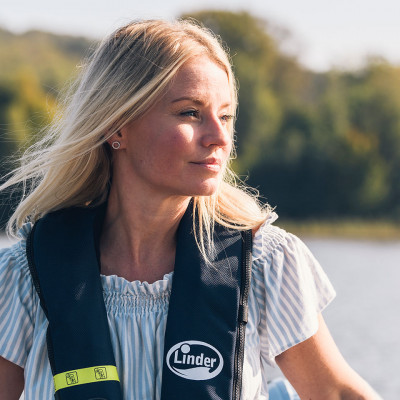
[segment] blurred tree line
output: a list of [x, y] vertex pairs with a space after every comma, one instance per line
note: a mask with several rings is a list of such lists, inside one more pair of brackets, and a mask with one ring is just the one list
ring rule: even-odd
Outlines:
[[[249, 175], [247, 183], [258, 188], [263, 197], [283, 216], [292, 219], [352, 217], [400, 219], [400, 68], [379, 59], [369, 59], [363, 67], [355, 71], [333, 70], [326, 73], [317, 73], [307, 69], [298, 62], [295, 56], [290, 56], [281, 51], [279, 40], [268, 22], [244, 12], [203, 11], [183, 16], [196, 19], [220, 36], [229, 49], [239, 85], [239, 112], [236, 126], [238, 155], [233, 166], [241, 176]], [[93, 43], [85, 39], [35, 32], [17, 35], [0, 29], [0, 156], [2, 160], [17, 149], [24, 146], [50, 121], [56, 107], [58, 91], [73, 74], [81, 59], [90, 53]], [[3, 194], [1, 200], [3, 220], [9, 211], [10, 202]], [[11, 166], [3, 162], [1, 166], [1, 176], [6, 173]]]

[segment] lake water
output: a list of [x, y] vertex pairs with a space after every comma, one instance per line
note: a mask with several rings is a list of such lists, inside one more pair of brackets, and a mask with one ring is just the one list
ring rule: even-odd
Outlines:
[[[377, 390], [385, 400], [398, 400], [400, 396], [400, 242], [381, 241], [383, 242], [319, 239], [305, 239], [306, 243], [323, 266], [337, 291], [337, 297], [324, 313], [324, 317], [339, 348], [349, 364]], [[7, 245], [7, 239], [0, 236], [0, 248]], [[279, 370], [270, 370], [271, 374], [278, 375]]]
[[339, 348], [351, 366], [365, 378], [382, 396], [386, 400], [400, 400], [400, 242], [351, 241], [347, 240], [315, 240], [304, 240], [324, 267], [337, 291], [337, 297], [327, 309], [324, 315], [333, 336]]

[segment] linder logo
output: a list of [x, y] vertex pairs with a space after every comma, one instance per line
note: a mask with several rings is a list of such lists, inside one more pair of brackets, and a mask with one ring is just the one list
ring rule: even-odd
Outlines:
[[181, 342], [175, 345], [168, 351], [166, 359], [167, 365], [172, 372], [183, 378], [191, 380], [207, 380], [213, 378], [219, 374], [223, 367], [223, 357], [217, 349], [209, 344], [204, 342], [191, 340], [189, 341]]

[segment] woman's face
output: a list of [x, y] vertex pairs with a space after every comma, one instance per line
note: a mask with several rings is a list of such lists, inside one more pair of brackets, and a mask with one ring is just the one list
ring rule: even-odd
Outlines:
[[198, 195], [205, 196], [214, 194], [231, 150], [232, 99], [227, 74], [222, 68], [205, 56], [201, 56], [190, 60], [181, 67], [164, 96], [142, 117], [121, 129], [121, 147], [117, 152], [114, 167], [124, 169], [125, 179], [138, 190], [149, 190], [155, 194], [159, 193], [168, 196], [191, 196]]

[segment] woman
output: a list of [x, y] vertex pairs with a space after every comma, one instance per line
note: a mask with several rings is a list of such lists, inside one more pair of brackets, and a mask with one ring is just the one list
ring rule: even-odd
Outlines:
[[[144, 21], [130, 24], [120, 29], [101, 44], [82, 73], [77, 87], [45, 139], [24, 158], [24, 164], [2, 188], [21, 182], [30, 182], [31, 189], [24, 197], [10, 220], [9, 229], [20, 228], [21, 242], [1, 252], [0, 343], [0, 397], [5, 400], [18, 399], [25, 383], [25, 399], [52, 399], [54, 394], [54, 386], [47, 354], [46, 337], [47, 321], [32, 283], [25, 251], [26, 241], [35, 222], [54, 211], [72, 207], [89, 208], [102, 203], [106, 207], [98, 242], [101, 279], [112, 343], [124, 399], [160, 399], [164, 338], [173, 272], [176, 260], [178, 227], [186, 211], [193, 209], [196, 244], [205, 260], [212, 255], [214, 226], [224, 226], [234, 231], [251, 229], [253, 234], [253, 255], [243, 370], [241, 399], [268, 399], [267, 377], [263, 371], [266, 364], [277, 363], [302, 399], [378, 399], [377, 395], [346, 363], [335, 346], [320, 313], [334, 296], [334, 291], [319, 265], [299, 239], [272, 225], [277, 216], [267, 207], [261, 207], [254, 196], [237, 185], [228, 165], [233, 151], [233, 125], [236, 108], [236, 87], [229, 60], [217, 39], [209, 32], [189, 22]], [[70, 374], [70, 383], [77, 380]]]

